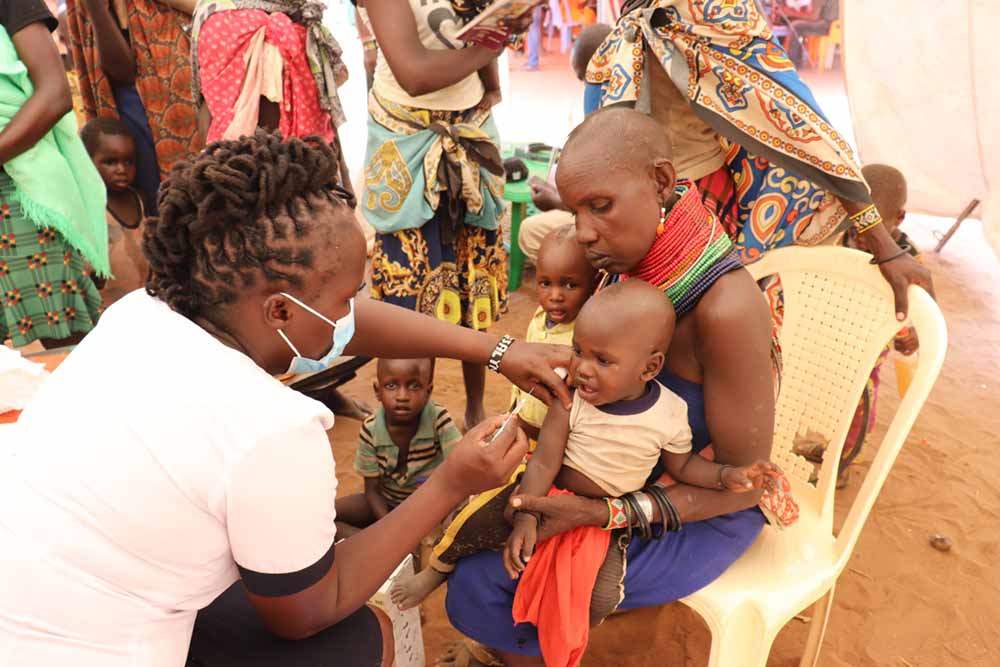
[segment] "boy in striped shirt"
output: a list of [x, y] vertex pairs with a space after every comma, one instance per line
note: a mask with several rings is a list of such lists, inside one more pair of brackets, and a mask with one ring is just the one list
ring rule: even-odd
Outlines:
[[447, 409], [430, 400], [433, 387], [434, 359], [424, 358], [398, 360], [382, 359], [378, 361], [374, 391], [381, 405], [373, 415], [364, 421], [360, 434], [354, 469], [364, 478], [364, 493], [338, 498], [335, 505], [339, 530], [346, 529], [345, 537], [354, 532], [350, 528], [362, 528], [382, 518], [414, 492], [444, 460], [461, 435]]

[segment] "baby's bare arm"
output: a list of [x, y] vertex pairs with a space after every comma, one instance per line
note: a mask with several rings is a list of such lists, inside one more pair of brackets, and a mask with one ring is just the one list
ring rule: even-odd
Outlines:
[[690, 451], [682, 454], [666, 451], [662, 451], [661, 458], [664, 466], [670, 476], [677, 482], [702, 488], [713, 489], [719, 489], [723, 466], [708, 460], [701, 456]]

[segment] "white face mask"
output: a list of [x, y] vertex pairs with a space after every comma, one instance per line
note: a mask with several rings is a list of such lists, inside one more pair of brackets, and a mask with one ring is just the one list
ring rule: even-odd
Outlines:
[[335, 360], [340, 357], [355, 332], [354, 298], [350, 298], [350, 306], [349, 313], [334, 322], [317, 311], [294, 297], [286, 293], [280, 293], [285, 297], [333, 327], [332, 346], [328, 353], [318, 360], [302, 356], [294, 345], [280, 328], [277, 332], [295, 355], [289, 365], [288, 373], [297, 375], [322, 371], [332, 366]]

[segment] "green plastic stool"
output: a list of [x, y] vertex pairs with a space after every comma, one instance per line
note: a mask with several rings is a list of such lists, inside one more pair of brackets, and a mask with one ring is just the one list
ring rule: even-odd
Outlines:
[[[549, 164], [545, 162], [532, 160], [524, 160], [529, 172], [528, 180], [515, 183], [506, 183], [503, 198], [512, 203], [511, 220], [509, 262], [508, 291], [512, 292], [518, 290], [521, 284], [524, 261], [525, 257], [518, 243], [518, 237], [521, 223], [527, 217], [529, 208], [533, 209], [531, 189], [527, 182], [533, 175], [543, 179], [548, 177]], [[508, 151], [504, 153], [505, 158], [513, 155], [513, 151]]]

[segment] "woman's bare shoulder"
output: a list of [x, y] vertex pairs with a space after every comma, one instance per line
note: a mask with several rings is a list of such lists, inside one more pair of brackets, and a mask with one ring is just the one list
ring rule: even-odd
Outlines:
[[765, 325], [769, 326], [770, 316], [766, 300], [760, 288], [747, 270], [742, 268], [730, 272], [719, 278], [700, 300], [693, 313], [697, 322], [700, 334], [712, 331], [723, 333], [728, 329], [732, 335], [745, 335], [747, 329], [756, 329]]

